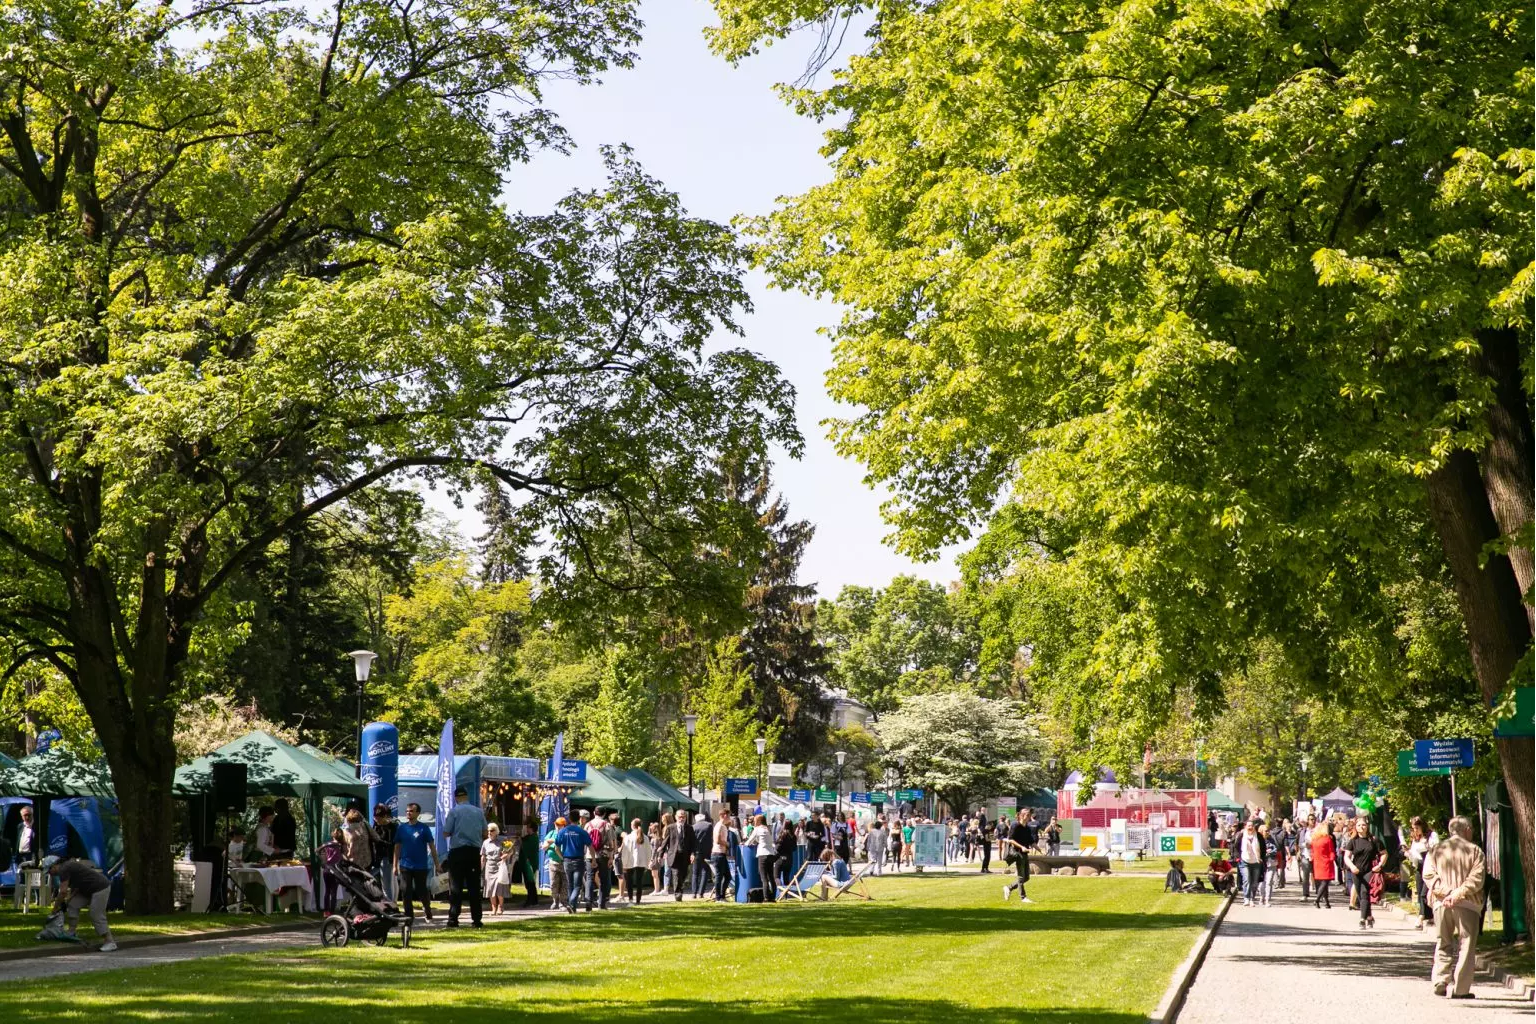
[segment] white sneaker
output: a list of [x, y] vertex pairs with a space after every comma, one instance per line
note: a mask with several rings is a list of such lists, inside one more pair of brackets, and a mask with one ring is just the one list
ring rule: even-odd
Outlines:
[[1252, 903], [1250, 900], [1245, 898], [1243, 902], [1243, 907], [1251, 907]]
[[1036, 902], [1029, 898], [1025, 897], [1021, 897], [1019, 902], [1022, 904], [1032, 904]]
[[1010, 898], [1011, 894], [1011, 887], [1005, 884], [1002, 888], [1003, 890], [1003, 898], [1006, 902]]
[[99, 947], [99, 952], [109, 953], [117, 950], [119, 945], [114, 941], [108, 941]]

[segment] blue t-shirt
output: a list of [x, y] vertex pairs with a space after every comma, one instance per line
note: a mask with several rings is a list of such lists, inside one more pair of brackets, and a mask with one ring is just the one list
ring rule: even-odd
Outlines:
[[576, 825], [567, 825], [556, 834], [556, 843], [562, 858], [566, 860], [581, 859], [586, 849], [592, 845], [591, 838], [587, 831]]
[[432, 829], [420, 820], [414, 823], [404, 821], [399, 823], [396, 832], [396, 842], [399, 847], [400, 867], [406, 870], [428, 870], [432, 864], [429, 847], [432, 842]]
[[481, 844], [486, 827], [486, 820], [480, 808], [466, 802], [455, 805], [446, 817], [443, 823], [444, 834], [448, 837], [449, 850], [462, 847], [472, 847], [478, 850]]

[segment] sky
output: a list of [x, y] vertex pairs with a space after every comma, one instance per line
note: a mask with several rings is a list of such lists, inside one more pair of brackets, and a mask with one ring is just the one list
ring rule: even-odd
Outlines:
[[[545, 152], [513, 173], [504, 199], [511, 208], [530, 213], [544, 212], [571, 189], [597, 187], [605, 181], [598, 146], [628, 143], [645, 170], [679, 195], [690, 214], [724, 222], [737, 215], [767, 212], [779, 197], [793, 195], [827, 179], [829, 171], [819, 152], [822, 131], [814, 121], [796, 116], [779, 99], [772, 86], [798, 78], [813, 47], [812, 37], [790, 38], [736, 67], [710, 53], [701, 32], [713, 19], [706, 0], [648, 0], [641, 6], [645, 29], [635, 68], [610, 72], [601, 84], [588, 86], [558, 81], [545, 89], [544, 105], [556, 112], [577, 146], [569, 156]], [[797, 390], [797, 419], [806, 443], [802, 459], [777, 458], [774, 478], [794, 517], [811, 521], [818, 528], [801, 564], [801, 581], [817, 584], [819, 595], [833, 597], [846, 584], [882, 586], [903, 572], [946, 584], [958, 577], [952, 549], [932, 563], [916, 563], [881, 542], [889, 530], [878, 512], [883, 496], [863, 483], [863, 467], [835, 453], [821, 421], [850, 412], [827, 397], [823, 377], [830, 364], [830, 342], [817, 329], [837, 321], [838, 309], [832, 302], [772, 289], [762, 274], [748, 280], [755, 311], [742, 320], [745, 346], [774, 361]], [[456, 509], [443, 499], [433, 504], [457, 522], [467, 537], [480, 531], [472, 508]]]

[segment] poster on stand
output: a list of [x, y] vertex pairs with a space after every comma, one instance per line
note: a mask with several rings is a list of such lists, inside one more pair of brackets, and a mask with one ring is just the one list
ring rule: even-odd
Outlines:
[[913, 827], [913, 865], [921, 867], [941, 867], [945, 865], [945, 838], [943, 826], [935, 824], [924, 824]]

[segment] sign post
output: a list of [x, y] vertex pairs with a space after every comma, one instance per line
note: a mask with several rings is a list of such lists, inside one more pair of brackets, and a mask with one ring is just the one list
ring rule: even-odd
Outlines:
[[1454, 773], [1456, 768], [1471, 767], [1474, 763], [1473, 740], [1466, 738], [1446, 739], [1414, 740], [1414, 766], [1419, 769], [1446, 769], [1450, 784], [1452, 817], [1457, 816], [1457, 803]]

